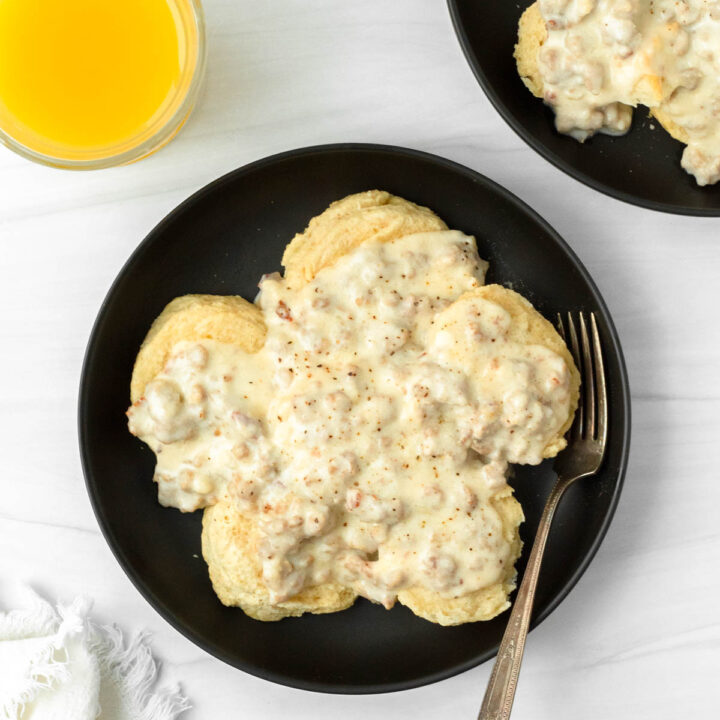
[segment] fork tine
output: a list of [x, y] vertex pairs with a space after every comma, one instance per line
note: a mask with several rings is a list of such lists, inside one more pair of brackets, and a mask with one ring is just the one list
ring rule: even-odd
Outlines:
[[562, 317], [560, 313], [557, 313], [557, 321], [556, 325], [559, 333], [563, 341], [567, 344], [567, 339], [564, 326]]
[[576, 417], [570, 431], [572, 440], [582, 437], [584, 426], [584, 406], [585, 380], [582, 376], [583, 374], [583, 366], [580, 360], [580, 353], [578, 339], [574, 321], [571, 313], [567, 312], [568, 324], [568, 332], [570, 339], [570, 350], [575, 364], [581, 374], [581, 380], [579, 392], [578, 408], [576, 413]]
[[585, 436], [589, 438], [595, 438], [595, 389], [594, 376], [592, 364], [592, 356], [586, 322], [585, 315], [582, 311], [579, 315], [581, 335], [582, 350], [584, 370], [584, 377], [586, 388], [584, 395], [585, 431]]
[[597, 428], [597, 438], [602, 444], [604, 449], [607, 438], [608, 420], [607, 397], [607, 392], [601, 344], [595, 314], [592, 312], [590, 317], [593, 345], [593, 354], [595, 370], [595, 378], [597, 386], [598, 423]]

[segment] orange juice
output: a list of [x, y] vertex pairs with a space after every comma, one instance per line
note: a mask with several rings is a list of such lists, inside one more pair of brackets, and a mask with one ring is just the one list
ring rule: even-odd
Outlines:
[[179, 110], [191, 84], [198, 59], [198, 31], [191, 0], [0, 0], [0, 130], [29, 151], [60, 160], [88, 161], [125, 154], [154, 137]]

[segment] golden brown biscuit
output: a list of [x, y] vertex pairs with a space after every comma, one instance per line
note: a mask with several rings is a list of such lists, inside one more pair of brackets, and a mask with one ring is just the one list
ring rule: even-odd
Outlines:
[[307, 228], [295, 236], [285, 249], [282, 260], [286, 279], [291, 286], [297, 287], [313, 279], [319, 270], [334, 263], [337, 259], [367, 240], [387, 242], [410, 234], [448, 229], [445, 223], [430, 210], [383, 191], [373, 190], [351, 195], [332, 203], [323, 213], [311, 219]]
[[504, 538], [511, 546], [511, 552], [504, 575], [501, 581], [479, 591], [456, 598], [445, 598], [435, 592], [422, 588], [411, 588], [398, 593], [398, 600], [417, 615], [432, 622], [447, 626], [492, 619], [510, 606], [509, 596], [516, 586], [516, 576], [515, 563], [520, 555], [522, 546], [518, 530], [519, 526], [525, 519], [520, 503], [512, 496], [512, 490], [508, 487], [505, 494], [494, 499], [493, 506], [502, 519]]
[[[533, 95], [539, 98], [544, 98], [544, 85], [538, 65], [538, 52], [548, 38], [546, 26], [538, 4], [535, 2], [523, 12], [518, 24], [518, 39], [514, 52], [518, 73], [523, 82]], [[648, 73], [639, 78], [633, 89], [632, 106], [641, 104], [653, 108], [662, 103], [669, 95], [672, 88], [665, 87], [662, 76]], [[660, 115], [653, 110], [661, 125], [674, 137], [685, 142], [686, 134], [661, 111]]]
[[142, 344], [134, 365], [131, 381], [131, 402], [135, 403], [140, 399], [148, 382], [162, 370], [173, 348], [178, 342], [210, 339], [238, 345], [247, 352], [257, 352], [264, 343], [266, 331], [262, 313], [258, 307], [237, 296], [187, 295], [172, 300], [155, 320]]
[[[512, 491], [507, 487], [507, 492], [492, 502], [501, 517], [505, 539], [511, 546], [511, 557], [504, 576], [501, 581], [482, 590], [451, 600], [424, 588], [413, 588], [400, 592], [397, 598], [416, 614], [429, 620], [444, 625], [452, 625], [491, 619], [509, 607], [508, 596], [515, 587], [515, 562], [520, 554], [522, 546], [518, 529], [524, 518], [521, 506], [512, 495]], [[570, 373], [570, 411], [565, 422], [545, 448], [543, 457], [553, 457], [567, 445], [564, 435], [571, 425], [579, 398], [580, 375], [565, 344], [553, 326], [521, 295], [500, 285], [487, 285], [466, 293], [458, 299], [456, 303], [466, 302], [478, 297], [501, 306], [512, 318], [507, 338], [512, 342], [531, 345], [542, 345], [564, 358]]]
[[546, 446], [543, 454], [545, 458], [553, 457], [567, 445], [564, 435], [571, 426], [579, 401], [580, 375], [569, 350], [553, 325], [535, 309], [529, 301], [517, 292], [496, 284], [481, 287], [464, 294], [456, 303], [474, 297], [479, 297], [499, 305], [513, 318], [508, 334], [508, 340], [520, 344], [544, 346], [564, 359], [570, 374], [570, 404], [568, 417], [553, 439]]
[[336, 583], [330, 583], [306, 589], [287, 601], [271, 605], [269, 593], [262, 579], [261, 569], [256, 548], [257, 544], [253, 525], [250, 519], [241, 515], [227, 495], [216, 505], [205, 510], [203, 517], [202, 546], [203, 556], [208, 565], [210, 578], [218, 598], [227, 606], [239, 606], [249, 616], [261, 621], [272, 621], [309, 612], [319, 614], [344, 610], [353, 604], [357, 596], [353, 591]]
[[543, 98], [543, 81], [539, 71], [537, 58], [539, 50], [547, 39], [547, 30], [537, 2], [527, 8], [520, 18], [518, 28], [518, 42], [515, 46], [514, 53], [518, 72], [523, 82], [533, 95], [539, 98]]

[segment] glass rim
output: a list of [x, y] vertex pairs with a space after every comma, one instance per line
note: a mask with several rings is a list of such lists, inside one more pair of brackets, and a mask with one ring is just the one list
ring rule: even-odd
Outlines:
[[191, 78], [184, 97], [170, 117], [149, 137], [139, 144], [121, 152], [87, 160], [62, 158], [36, 151], [21, 143], [0, 127], [0, 143], [24, 158], [49, 167], [72, 170], [93, 170], [126, 165], [144, 158], [168, 143], [180, 130], [192, 111], [198, 96], [204, 75], [206, 63], [206, 35], [204, 14], [200, 0], [187, 0], [197, 31], [197, 50], [196, 59]]

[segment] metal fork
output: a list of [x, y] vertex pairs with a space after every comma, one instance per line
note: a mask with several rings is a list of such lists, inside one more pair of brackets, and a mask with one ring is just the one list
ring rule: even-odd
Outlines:
[[579, 406], [572, 426], [568, 434], [568, 446], [556, 459], [554, 465], [558, 478], [545, 505], [526, 568], [497, 656], [477, 720], [507, 720], [510, 716], [533, 606], [534, 598], [545, 546], [555, 511], [566, 489], [577, 479], [595, 474], [599, 470], [604, 457], [608, 428], [607, 389], [600, 340], [594, 313], [590, 313], [590, 334], [583, 312], [579, 314], [580, 342], [572, 313], [567, 314], [567, 332], [562, 317], [558, 313], [558, 329], [568, 344], [581, 376], [581, 384]]

